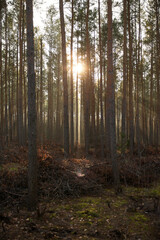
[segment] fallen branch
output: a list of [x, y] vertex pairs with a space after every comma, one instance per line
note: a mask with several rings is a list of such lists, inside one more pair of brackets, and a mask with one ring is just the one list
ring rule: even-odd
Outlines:
[[24, 197], [26, 194], [26, 193], [22, 195], [17, 193], [10, 192], [5, 190], [3, 190], [4, 192], [11, 195], [20, 197]]

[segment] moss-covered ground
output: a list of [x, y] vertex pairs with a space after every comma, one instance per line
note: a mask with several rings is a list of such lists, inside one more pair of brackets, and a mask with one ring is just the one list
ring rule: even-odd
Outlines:
[[24, 207], [18, 210], [13, 206], [12, 211], [8, 209], [9, 223], [4, 221], [1, 231], [1, 239], [14, 239], [18, 240], [27, 239], [35, 239], [39, 240], [44, 239], [74, 239], [72, 240], [81, 239], [129, 239], [127, 240], [138, 239], [144, 240], [151, 239], [149, 240], [160, 239], [160, 230], [158, 229], [159, 219], [158, 213], [154, 205], [155, 197], [158, 197], [159, 192], [157, 193], [153, 188], [147, 191], [146, 189], [140, 189], [132, 187], [123, 187], [123, 193], [120, 195], [116, 195], [113, 189], [104, 189], [99, 196], [92, 195], [73, 198], [69, 198], [64, 200], [58, 200], [46, 199], [42, 201], [39, 207], [39, 210], [34, 212], [28, 212]]
[[[122, 173], [126, 180], [122, 185], [122, 193], [116, 194], [112, 185], [112, 178], [109, 178], [110, 171], [109, 167], [106, 174], [106, 168], [100, 163], [95, 163], [83, 158], [79, 159], [63, 159], [60, 161], [55, 161], [51, 152], [39, 152], [40, 163], [39, 172], [40, 172], [39, 187], [39, 205], [36, 211], [28, 212], [26, 207], [27, 199], [27, 163], [24, 157], [26, 152], [22, 151], [18, 154], [19, 158], [15, 156], [13, 161], [9, 160], [13, 157], [10, 153], [7, 161], [2, 163], [0, 167], [0, 178], [1, 182], [0, 197], [0, 240], [45, 240], [56, 240], [60, 239], [65, 240], [76, 240], [80, 239], [85, 240], [94, 240], [98, 239], [111, 240], [121, 239], [136, 240], [156, 240], [160, 239], [160, 184], [157, 177], [157, 181], [145, 186], [140, 186], [127, 183], [132, 180], [135, 183], [139, 182], [139, 177], [134, 179], [125, 175], [127, 171]], [[159, 168], [155, 167], [156, 171]]]

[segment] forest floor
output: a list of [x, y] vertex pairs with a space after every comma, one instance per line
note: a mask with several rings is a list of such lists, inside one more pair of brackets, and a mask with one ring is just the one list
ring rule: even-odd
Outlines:
[[49, 144], [38, 149], [39, 171], [39, 204], [37, 210], [29, 213], [26, 206], [27, 198], [27, 147], [20, 148], [14, 145], [0, 153], [0, 240], [19, 240], [28, 239], [33, 240], [52, 239], [56, 240], [61, 239], [75, 240], [80, 239], [84, 240], [88, 239], [92, 240], [97, 239], [110, 239], [114, 240], [119, 239], [138, 240], [160, 240], [160, 153], [155, 153], [154, 149], [147, 149], [140, 158], [135, 157], [131, 161], [127, 155], [123, 158], [120, 154], [118, 158], [120, 168], [122, 187], [122, 193], [117, 195], [114, 190], [112, 183], [113, 182], [111, 168], [111, 163], [99, 160], [98, 156], [91, 154], [88, 159], [84, 158], [82, 152], [72, 158], [64, 159], [62, 148], [55, 144]]

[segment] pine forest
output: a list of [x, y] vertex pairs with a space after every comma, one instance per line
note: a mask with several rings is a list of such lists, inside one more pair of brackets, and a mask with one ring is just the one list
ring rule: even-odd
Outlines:
[[5, 240], [42, 239], [83, 239], [124, 239], [132, 240], [136, 239], [153, 240], [160, 239], [159, 219], [160, 209], [160, 0], [19, 0], [0, 0], [0, 239]]

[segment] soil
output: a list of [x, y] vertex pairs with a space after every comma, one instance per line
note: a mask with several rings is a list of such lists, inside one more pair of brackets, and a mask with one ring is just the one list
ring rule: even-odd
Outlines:
[[33, 239], [37, 240], [48, 239], [66, 239], [71, 240], [84, 239], [106, 239], [151, 240], [155, 240], [160, 239], [160, 207], [159, 203], [160, 193], [159, 171], [160, 167], [159, 154], [152, 151], [146, 151], [146, 155], [142, 156], [139, 160], [136, 155], [131, 161], [127, 155], [123, 156], [119, 155], [118, 159], [120, 167], [122, 187], [122, 192], [118, 194], [115, 191], [112, 184], [113, 180], [112, 176], [111, 165], [107, 160], [102, 161], [92, 153], [88, 159], [83, 157], [83, 153], [79, 153], [79, 158], [75, 157], [64, 159], [61, 146], [54, 144], [49, 144], [38, 149], [39, 171], [39, 202], [36, 211], [31, 212], [27, 211], [27, 147], [20, 148], [14, 144], [0, 154], [0, 181], [1, 185], [0, 194], [0, 240], [14, 240]]

